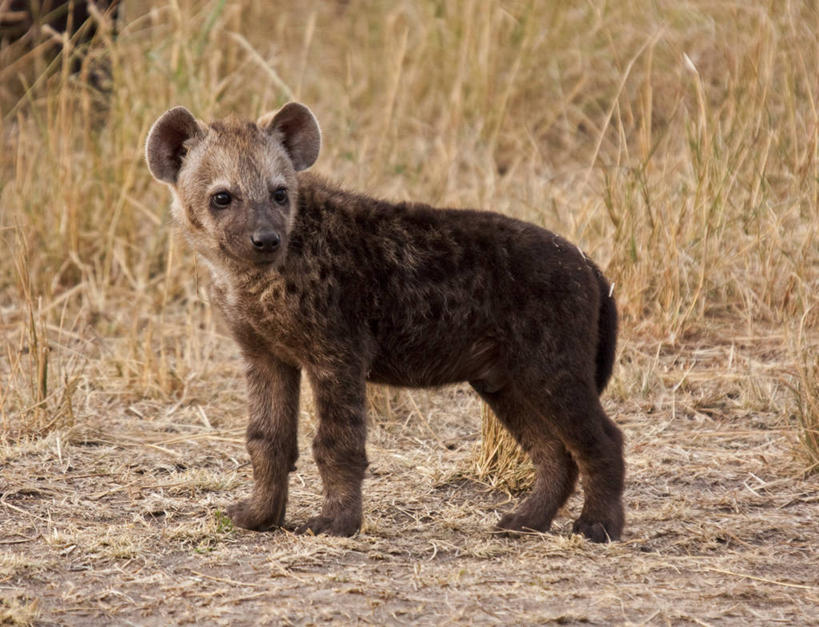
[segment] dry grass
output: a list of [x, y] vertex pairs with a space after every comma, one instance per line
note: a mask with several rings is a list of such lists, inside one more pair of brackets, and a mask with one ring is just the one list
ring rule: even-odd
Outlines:
[[815, 333], [808, 334], [806, 321], [810, 310], [800, 320], [795, 337], [792, 341], [792, 357], [795, 363], [797, 378], [791, 388], [794, 394], [798, 419], [799, 440], [801, 445], [801, 451], [805, 458], [807, 466], [806, 472], [819, 472], [819, 346]]
[[[809, 2], [715, 3], [704, 0], [577, 2], [302, 2], [274, 10], [262, 0], [126, 0], [116, 39], [106, 17], [79, 73], [72, 75], [69, 55], [49, 56], [47, 34], [0, 48], [0, 331], [0, 622], [252, 622], [261, 615], [290, 623], [322, 620], [499, 622], [809, 622], [816, 606], [819, 332], [819, 188], [817, 86], [819, 13]], [[486, 532], [526, 478], [512, 448], [492, 445], [476, 456], [482, 409], [470, 391], [371, 390], [372, 432], [364, 534], [347, 540], [235, 532], [219, 512], [248, 488], [249, 470], [243, 448], [244, 392], [237, 356], [206, 305], [205, 274], [168, 229], [166, 190], [150, 181], [141, 153], [148, 126], [170, 104], [184, 104], [206, 119], [233, 113], [253, 118], [293, 97], [316, 110], [326, 141], [317, 169], [347, 186], [391, 198], [494, 209], [546, 226], [579, 243], [614, 280], [623, 321], [617, 368], [603, 401], [628, 436], [628, 525], [623, 543], [595, 548], [568, 534], [576, 498], [551, 534], [514, 542]], [[303, 520], [317, 505], [320, 491], [308, 447], [314, 419], [308, 398], [303, 409], [302, 460], [294, 482], [288, 522]], [[486, 421], [483, 434], [490, 440], [498, 429]]]
[[481, 436], [476, 458], [475, 476], [492, 486], [518, 492], [531, 487], [534, 481], [534, 469], [528, 457], [486, 404], [481, 405]]

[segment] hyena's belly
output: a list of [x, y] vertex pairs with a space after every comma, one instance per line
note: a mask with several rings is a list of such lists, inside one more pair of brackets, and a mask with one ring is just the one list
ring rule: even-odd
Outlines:
[[399, 386], [419, 387], [436, 386], [465, 381], [475, 381], [485, 383], [488, 387], [501, 388], [507, 375], [507, 370], [500, 343], [494, 338], [483, 337], [468, 341], [454, 341], [450, 338], [419, 339], [412, 342], [393, 341], [382, 346], [371, 364], [367, 379], [373, 382]]

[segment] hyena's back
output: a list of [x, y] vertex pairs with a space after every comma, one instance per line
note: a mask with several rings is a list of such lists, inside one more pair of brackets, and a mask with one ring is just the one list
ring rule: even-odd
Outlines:
[[[359, 354], [365, 346], [369, 380], [397, 385], [426, 386], [469, 380], [492, 390], [532, 369], [569, 368], [605, 384], [613, 355], [598, 355], [602, 342], [613, 349], [616, 330], [616, 314], [611, 328], [601, 329], [598, 323], [600, 306], [608, 302], [608, 286], [595, 266], [574, 246], [547, 230], [493, 213], [464, 210], [442, 210], [416, 204], [362, 203], [338, 195], [311, 177], [302, 174], [305, 209], [298, 214], [305, 223], [294, 231], [312, 234], [294, 243], [302, 263], [322, 262], [302, 274], [319, 279], [304, 286], [319, 292], [310, 315], [323, 316], [335, 309], [343, 318], [337, 322], [346, 331], [340, 336]], [[323, 207], [318, 213], [306, 207]]]

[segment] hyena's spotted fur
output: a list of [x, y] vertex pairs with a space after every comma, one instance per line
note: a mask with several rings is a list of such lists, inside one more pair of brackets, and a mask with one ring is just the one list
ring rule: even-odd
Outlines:
[[536, 470], [535, 488], [515, 511], [503, 517], [498, 526], [506, 531], [545, 530], [573, 490], [579, 470], [584, 477], [585, 504], [574, 529], [595, 541], [619, 538], [623, 525], [623, 443], [620, 431], [602, 410], [598, 397], [611, 375], [618, 319], [609, 286], [599, 270], [575, 246], [541, 228], [489, 212], [435, 209], [421, 204], [385, 202], [342, 190], [302, 171], [314, 163], [321, 143], [318, 125], [306, 106], [293, 103], [256, 123], [231, 121], [202, 124], [181, 106], [168, 111], [153, 126], [147, 142], [147, 159], [153, 175], [173, 189], [173, 219], [212, 271], [212, 296], [241, 348], [246, 363], [250, 418], [246, 439], [255, 479], [252, 496], [229, 509], [232, 520], [243, 528], [265, 529], [283, 525], [289, 474], [297, 458], [297, 421], [301, 372], [305, 373], [312, 387], [320, 424], [312, 448], [325, 487], [322, 511], [298, 529], [348, 536], [361, 527], [361, 484], [367, 464], [365, 449], [365, 381], [407, 386], [433, 386], [468, 380], [533, 459]]

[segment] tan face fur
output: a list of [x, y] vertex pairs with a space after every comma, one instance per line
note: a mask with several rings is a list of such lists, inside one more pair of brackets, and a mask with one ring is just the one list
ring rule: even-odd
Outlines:
[[253, 266], [279, 266], [284, 259], [298, 201], [297, 171], [308, 168], [317, 158], [320, 145], [320, 132], [313, 114], [303, 105], [291, 102], [276, 113], [264, 116], [258, 123], [227, 121], [206, 125], [198, 121], [182, 106], [171, 109], [158, 119], [150, 131], [146, 145], [146, 156], [150, 170], [155, 178], [169, 185], [173, 193], [172, 216], [195, 250], [205, 258], [214, 269], [235, 270]]

